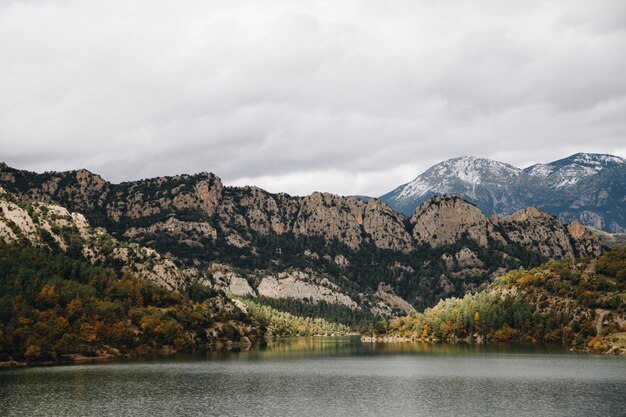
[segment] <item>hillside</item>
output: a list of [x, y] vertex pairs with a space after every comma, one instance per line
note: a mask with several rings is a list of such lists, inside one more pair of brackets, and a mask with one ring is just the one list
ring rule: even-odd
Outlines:
[[23, 200], [0, 190], [0, 363], [16, 364], [21, 362], [52, 363], [96, 360], [161, 352], [225, 349], [249, 346], [266, 335], [266, 326], [247, 314], [221, 292], [207, 287], [180, 270], [171, 260], [136, 244], [119, 242], [103, 230], [91, 228], [83, 216], [58, 206]]
[[435, 195], [448, 194], [459, 194], [476, 205], [486, 214], [508, 215], [524, 207], [533, 206], [548, 212], [565, 222], [578, 221], [585, 225], [609, 232], [618, 233], [626, 231], [626, 207], [624, 202], [626, 173], [626, 160], [612, 155], [579, 153], [560, 160], [544, 164], [536, 164], [523, 170], [501, 162], [475, 157], [463, 157], [447, 160], [433, 166], [410, 182], [402, 185], [379, 198], [394, 209], [406, 215], [412, 214], [416, 207]]
[[626, 247], [615, 248], [594, 260], [582, 261], [564, 260], [551, 262], [533, 269], [512, 271], [498, 278], [486, 289], [476, 294], [442, 300], [435, 306], [419, 313], [393, 321], [382, 338], [389, 340], [413, 340], [483, 342], [517, 341], [561, 343], [574, 349], [603, 353], [626, 353]]
[[77, 362], [180, 351], [210, 350], [249, 346], [255, 341], [263, 338], [265, 329], [245, 314], [224, 296], [200, 286], [190, 287], [185, 294], [170, 291], [138, 277], [109, 267], [96, 266], [84, 260], [73, 258], [63, 252], [39, 247], [0, 244], [0, 364]]
[[143, 247], [135, 243], [120, 242], [101, 228], [92, 228], [84, 216], [78, 213], [71, 213], [63, 207], [21, 199], [0, 189], [0, 240], [7, 244], [26, 245], [62, 251], [76, 258], [81, 257], [94, 264], [120, 268], [125, 271], [138, 274], [164, 288], [176, 291], [186, 287], [188, 279], [182, 271], [168, 258], [162, 256], [155, 250]]

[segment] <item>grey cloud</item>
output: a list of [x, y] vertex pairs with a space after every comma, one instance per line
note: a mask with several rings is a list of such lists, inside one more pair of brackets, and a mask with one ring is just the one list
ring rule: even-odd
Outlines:
[[11, 40], [0, 44], [0, 159], [18, 167], [38, 170], [86, 167], [114, 181], [185, 172], [213, 171], [231, 184], [253, 183], [269, 189], [300, 194], [319, 189], [345, 194], [380, 194], [413, 177], [434, 162], [459, 155], [493, 157], [519, 166], [555, 159], [577, 151], [608, 152], [626, 156], [623, 144], [626, 128], [626, 9], [619, 0], [553, 2], [537, 1], [419, 1], [331, 3], [295, 1], [245, 2], [188, 1], [183, 7], [178, 1], [0, 1], [0, 38]]

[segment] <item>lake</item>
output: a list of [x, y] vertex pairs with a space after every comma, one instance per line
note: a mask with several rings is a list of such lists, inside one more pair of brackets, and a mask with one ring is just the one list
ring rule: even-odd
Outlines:
[[626, 358], [573, 353], [555, 347], [403, 344], [370, 344], [353, 337], [331, 338], [295, 338], [282, 340], [272, 346], [244, 352], [224, 352], [97, 364], [0, 370], [0, 416], [7, 416], [274, 416], [543, 416], [626, 416]]

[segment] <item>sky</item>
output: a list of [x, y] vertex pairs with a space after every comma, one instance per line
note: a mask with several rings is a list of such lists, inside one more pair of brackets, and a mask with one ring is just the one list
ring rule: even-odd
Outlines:
[[256, 185], [271, 191], [301, 195], [320, 190], [345, 195], [381, 195], [412, 179], [433, 164], [452, 157], [471, 155], [499, 160], [522, 168], [537, 162], [548, 162], [582, 151], [626, 156], [626, 0], [471, 0], [304, 1], [118, 0], [0, 0], [0, 160], [18, 168], [38, 171], [86, 168], [112, 182], [183, 173], [214, 172], [228, 185]]

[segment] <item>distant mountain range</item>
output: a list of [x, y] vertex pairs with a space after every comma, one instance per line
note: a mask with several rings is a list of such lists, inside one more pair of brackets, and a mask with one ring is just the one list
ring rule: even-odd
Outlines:
[[578, 153], [569, 157], [545, 164], [536, 164], [524, 169], [497, 161], [469, 156], [450, 159], [433, 166], [413, 180], [380, 197], [382, 201], [397, 211], [407, 215], [413, 214], [418, 206], [435, 195], [458, 194], [478, 207], [486, 214], [508, 215], [524, 207], [533, 206], [549, 212], [565, 223], [576, 219], [585, 225], [613, 233], [626, 232], [626, 160], [616, 156], [603, 154]]

